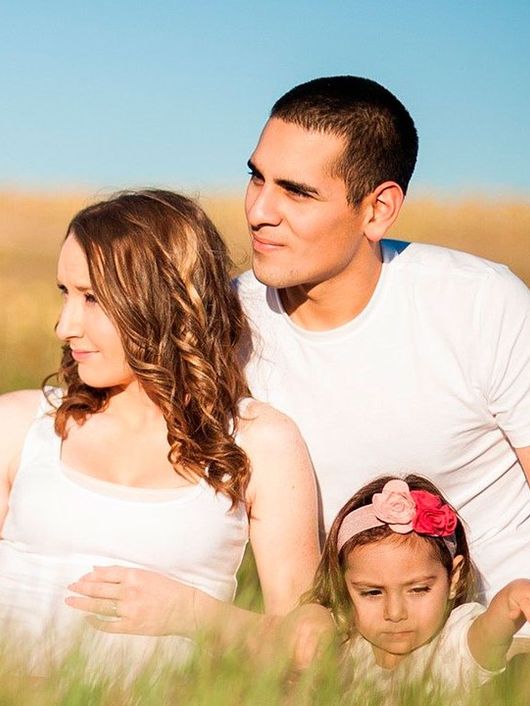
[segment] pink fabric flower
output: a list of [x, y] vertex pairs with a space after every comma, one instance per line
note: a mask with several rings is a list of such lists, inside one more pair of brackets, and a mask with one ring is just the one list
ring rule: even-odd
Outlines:
[[383, 522], [387, 523], [392, 530], [397, 533], [404, 534], [412, 531], [413, 527], [412, 521], [416, 513], [416, 506], [406, 482], [401, 480], [396, 479], [388, 482], [383, 488], [381, 493], [374, 494], [372, 498], [372, 504], [375, 516]]
[[425, 534], [433, 536], [448, 536], [454, 533], [457, 523], [457, 516], [453, 509], [448, 505], [443, 503], [441, 498], [429, 492], [420, 490], [414, 490], [410, 493], [416, 505], [416, 512], [412, 523], [414, 531], [420, 534]]

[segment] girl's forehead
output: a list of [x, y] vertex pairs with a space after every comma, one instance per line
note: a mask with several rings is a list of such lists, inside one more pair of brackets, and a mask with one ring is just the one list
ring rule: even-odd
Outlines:
[[411, 533], [410, 535], [391, 536], [375, 542], [354, 547], [347, 555], [345, 566], [349, 579], [357, 581], [362, 578], [381, 583], [386, 580], [403, 583], [411, 582], [421, 577], [434, 576], [446, 573], [444, 567], [434, 554], [428, 540]]

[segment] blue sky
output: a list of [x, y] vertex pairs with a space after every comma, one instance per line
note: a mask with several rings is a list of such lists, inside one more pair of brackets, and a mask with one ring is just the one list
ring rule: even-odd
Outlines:
[[275, 0], [258, 3], [229, 0], [222, 2], [121, 2], [20, 2], [3, 3], [0, 12], [0, 135], [0, 185], [48, 190], [85, 188], [108, 189], [149, 184], [198, 189], [228, 191], [242, 188], [246, 181], [245, 164], [274, 100], [294, 85], [316, 76], [346, 73], [368, 76], [385, 84], [404, 102], [416, 121], [420, 137], [420, 155], [412, 192], [530, 194], [530, 4], [527, 0], [465, 1], [362, 2]]

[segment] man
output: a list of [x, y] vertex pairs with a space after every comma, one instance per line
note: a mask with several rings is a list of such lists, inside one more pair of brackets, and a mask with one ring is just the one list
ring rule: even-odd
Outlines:
[[297, 422], [308, 445], [320, 487], [324, 525], [327, 529], [338, 509], [359, 487], [377, 475], [416, 472], [427, 476], [443, 490], [468, 523], [473, 556], [483, 574], [486, 599], [513, 578], [530, 575], [530, 297], [527, 288], [504, 267], [467, 254], [438, 247], [382, 240], [400, 211], [417, 156], [417, 136], [413, 121], [401, 103], [388, 90], [368, 79], [344, 76], [317, 79], [296, 87], [276, 102], [249, 163], [251, 175], [245, 205], [253, 246], [253, 273], [246, 273], [238, 280], [239, 293], [254, 330], [253, 352], [246, 371], [253, 394], [288, 414]]

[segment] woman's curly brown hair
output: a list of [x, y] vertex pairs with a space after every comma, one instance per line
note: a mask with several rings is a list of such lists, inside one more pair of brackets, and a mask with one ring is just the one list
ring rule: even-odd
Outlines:
[[[226, 246], [214, 225], [198, 205], [186, 197], [169, 191], [155, 189], [121, 193], [86, 208], [74, 216], [67, 229], [67, 237], [75, 237], [87, 259], [91, 285], [98, 301], [119, 332], [128, 364], [148, 396], [161, 410], [167, 424], [170, 461], [177, 472], [188, 477], [203, 478], [216, 490], [230, 497], [233, 504], [243, 499], [250, 472], [249, 459], [234, 440], [234, 428], [238, 413], [238, 401], [249, 393], [238, 356], [238, 346], [248, 333], [246, 320], [230, 280], [231, 263]], [[70, 416], [80, 425], [90, 415], [104, 410], [110, 398], [111, 389], [90, 387], [80, 379], [77, 364], [66, 344], [57, 377], [66, 390], [55, 416], [55, 430], [64, 440]]]

